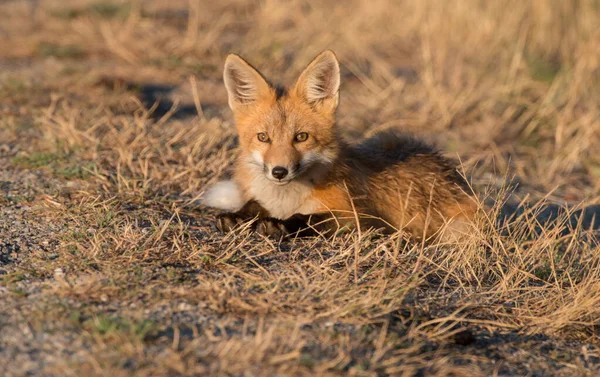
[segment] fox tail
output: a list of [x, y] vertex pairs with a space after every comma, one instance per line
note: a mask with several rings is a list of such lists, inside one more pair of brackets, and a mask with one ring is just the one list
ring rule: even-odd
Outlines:
[[235, 211], [240, 209], [244, 204], [242, 192], [236, 182], [229, 180], [220, 181], [212, 186], [201, 196], [200, 201], [204, 205], [229, 211]]

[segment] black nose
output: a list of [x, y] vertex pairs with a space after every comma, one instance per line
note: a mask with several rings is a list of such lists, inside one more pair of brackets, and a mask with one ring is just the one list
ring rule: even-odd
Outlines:
[[272, 175], [277, 179], [282, 179], [287, 176], [288, 172], [289, 171], [285, 168], [280, 166], [277, 166], [272, 169]]

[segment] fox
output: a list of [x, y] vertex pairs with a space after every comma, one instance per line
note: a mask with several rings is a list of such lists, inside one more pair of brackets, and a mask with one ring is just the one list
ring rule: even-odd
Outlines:
[[203, 193], [202, 198], [205, 205], [227, 211], [216, 216], [216, 228], [225, 233], [247, 223], [253, 224], [252, 229], [266, 236], [309, 235], [339, 229], [344, 226], [375, 227], [387, 232], [404, 231], [411, 239], [422, 240], [457, 238], [468, 232], [478, 207], [465, 178], [459, 172], [455, 163], [425, 142], [397, 131], [383, 131], [356, 143], [346, 142], [336, 122], [341, 77], [339, 61], [333, 51], [325, 50], [312, 60], [291, 87], [274, 86], [253, 66], [237, 54], [229, 54], [225, 60], [223, 78], [239, 141], [238, 152], [231, 179], [218, 182]]

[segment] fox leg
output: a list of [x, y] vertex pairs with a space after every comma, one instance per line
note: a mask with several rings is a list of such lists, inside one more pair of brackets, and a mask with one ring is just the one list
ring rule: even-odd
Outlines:
[[328, 233], [332, 228], [331, 223], [327, 221], [331, 219], [330, 214], [313, 214], [309, 215], [299, 214], [295, 214], [285, 220], [281, 220], [270, 217], [261, 218], [256, 222], [255, 231], [260, 234], [276, 238], [287, 237], [313, 237], [322, 234]]
[[302, 237], [315, 235], [308, 223], [309, 215], [294, 214], [290, 218], [283, 220], [276, 219], [271, 217], [267, 217], [259, 219], [254, 230], [259, 234], [270, 237], [279, 238], [290, 235], [296, 235]]
[[236, 212], [228, 212], [217, 215], [216, 222], [217, 229], [222, 232], [228, 232], [234, 229], [241, 224], [252, 220], [258, 218], [251, 228], [258, 233], [265, 236], [277, 238], [288, 236], [308, 237], [317, 235], [320, 231], [312, 227], [308, 224], [315, 224], [317, 220], [321, 219], [322, 215], [308, 215], [296, 214], [284, 220], [273, 218], [256, 200], [249, 200], [241, 209]]
[[228, 232], [235, 228], [242, 223], [250, 221], [258, 216], [260, 218], [268, 216], [268, 212], [255, 200], [249, 200], [242, 208], [236, 212], [228, 212], [217, 215], [216, 220], [216, 226], [219, 231], [224, 232]]
[[239, 210], [235, 212], [228, 212], [217, 215], [216, 220], [216, 228], [222, 232], [228, 232], [234, 229], [244, 223], [257, 219], [254, 223], [252, 229], [261, 235], [279, 238], [291, 233], [295, 233], [304, 228], [308, 227], [306, 220], [301, 217], [304, 215], [295, 215], [285, 220], [281, 220], [271, 217], [268, 211], [261, 206], [256, 200], [250, 200]]

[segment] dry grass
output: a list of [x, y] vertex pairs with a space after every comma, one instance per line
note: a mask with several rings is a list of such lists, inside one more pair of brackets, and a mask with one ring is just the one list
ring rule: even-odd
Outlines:
[[[219, 2], [170, 0], [97, 2], [45, 0], [38, 2], [5, 1], [0, 3], [0, 207], [0, 375], [22, 375], [242, 375], [471, 376], [516, 375], [592, 376], [600, 372], [600, 249], [598, 240], [600, 193], [600, 4], [595, 0], [469, 1], [223, 1]], [[236, 141], [220, 75], [225, 54], [238, 51], [271, 77], [289, 83], [312, 57], [327, 47], [336, 51], [342, 63], [342, 98], [338, 121], [352, 140], [382, 128], [396, 127], [429, 139], [460, 160], [481, 201], [480, 228], [459, 244], [424, 246], [404, 242], [400, 235], [389, 237], [367, 230], [323, 238], [277, 242], [242, 231], [224, 236], [213, 232], [214, 211], [198, 206], [196, 199], [208, 185], [227, 173], [235, 153]]]

